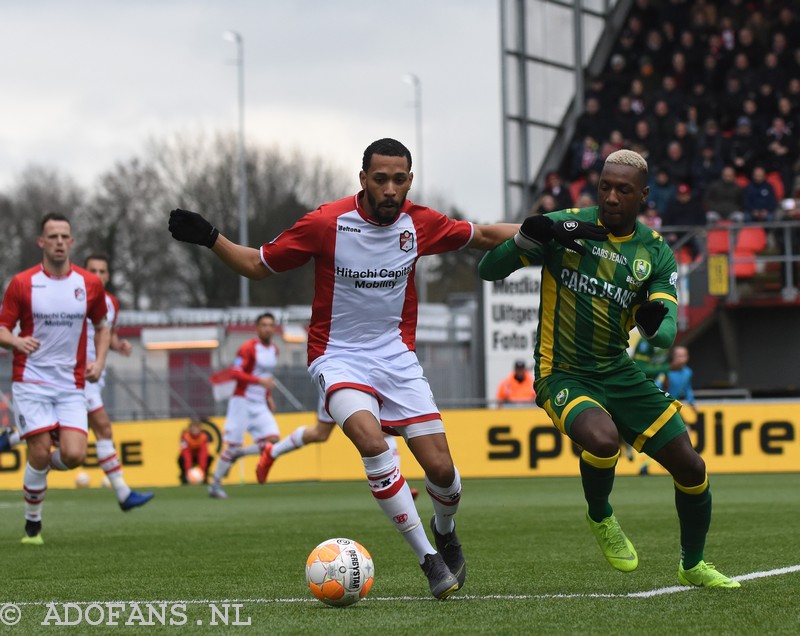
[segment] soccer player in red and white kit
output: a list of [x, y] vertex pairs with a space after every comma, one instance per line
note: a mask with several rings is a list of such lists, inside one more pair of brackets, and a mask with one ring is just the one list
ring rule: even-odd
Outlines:
[[[87, 447], [87, 414], [84, 388], [86, 381], [97, 382], [101, 377], [110, 341], [110, 330], [106, 321], [105, 291], [98, 277], [71, 263], [69, 257], [73, 242], [69, 220], [61, 214], [49, 213], [43, 218], [37, 242], [43, 253], [43, 262], [14, 276], [6, 289], [0, 313], [0, 346], [14, 351], [12, 392], [20, 435], [26, 441], [28, 461], [24, 472], [25, 530], [24, 544], [42, 545], [42, 506], [47, 487], [47, 474], [50, 469], [68, 470], [79, 466], [85, 459]], [[95, 325], [96, 360], [86, 363], [87, 319]], [[58, 432], [59, 446], [53, 451], [51, 432]], [[19, 335], [12, 333], [19, 323]]]
[[[450, 218], [406, 199], [413, 180], [410, 151], [394, 139], [381, 139], [366, 147], [359, 177], [362, 190], [353, 196], [324, 205], [306, 215], [272, 241], [257, 249], [232, 243], [199, 214], [179, 209], [171, 211], [169, 229], [175, 239], [207, 246], [235, 272], [256, 280], [315, 261], [315, 293], [308, 339], [309, 372], [325, 400], [329, 413], [360, 452], [372, 494], [388, 518], [412, 548], [436, 598], [444, 598], [465, 584], [466, 565], [453, 520], [461, 498], [461, 482], [451, 456], [440, 414], [414, 350], [418, 304], [414, 276], [418, 257], [471, 247], [486, 251], [515, 235], [518, 224], [479, 225]], [[431, 545], [407, 485], [382, 434], [382, 426], [399, 431], [422, 468], [435, 513], [431, 521], [436, 548]], [[268, 462], [260, 462], [259, 479], [265, 479]]]
[[[87, 384], [85, 388], [89, 427], [94, 433], [96, 444], [96, 454], [99, 465], [103, 470], [116, 494], [121, 510], [126, 511], [143, 505], [153, 498], [154, 494], [150, 492], [139, 493], [129, 488], [122, 475], [122, 467], [112, 439], [112, 424], [104, 405], [102, 393], [105, 381], [105, 369], [98, 382]], [[119, 303], [115, 296], [106, 290], [105, 297], [107, 312], [107, 322], [111, 328], [110, 349], [124, 356], [130, 356], [132, 347], [129, 341], [119, 338], [116, 326], [119, 309]], [[85, 258], [85, 269], [99, 278], [105, 287], [110, 279], [109, 256], [102, 253], [94, 253]], [[94, 342], [94, 326], [88, 323], [87, 342], [87, 360], [91, 363], [95, 358], [96, 354]]]
[[[239, 349], [231, 370], [236, 386], [228, 404], [223, 437], [224, 446], [207, 492], [211, 498], [226, 499], [227, 495], [221, 486], [221, 480], [227, 475], [232, 464], [241, 457], [247, 455], [260, 455], [268, 442], [276, 442], [281, 435], [269, 403], [270, 393], [275, 384], [273, 375], [279, 352], [277, 347], [272, 341], [275, 331], [275, 319], [272, 313], [264, 313], [256, 318], [257, 337], [243, 343]], [[245, 431], [249, 434], [254, 443], [243, 448]]]

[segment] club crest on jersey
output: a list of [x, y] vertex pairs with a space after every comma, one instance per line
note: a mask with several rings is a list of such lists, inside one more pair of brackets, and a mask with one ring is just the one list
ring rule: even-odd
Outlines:
[[74, 293], [76, 300], [80, 301], [84, 301], [86, 297], [85, 289], [81, 288], [74, 288]]
[[568, 399], [569, 391], [568, 389], [562, 389], [556, 396], [554, 401], [556, 405], [560, 407], [565, 405]]
[[399, 241], [400, 249], [405, 252], [410, 252], [414, 248], [414, 244], [415, 238], [413, 233], [409, 230], [404, 230], [400, 235]]
[[635, 277], [638, 281], [642, 281], [648, 278], [651, 272], [652, 267], [650, 262], [643, 259], [635, 259], [633, 262], [633, 273]]

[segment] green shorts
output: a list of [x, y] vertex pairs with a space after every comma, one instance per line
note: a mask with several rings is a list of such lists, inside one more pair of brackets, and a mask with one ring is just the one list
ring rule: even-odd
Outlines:
[[556, 369], [548, 376], [535, 379], [536, 401], [548, 414], [555, 425], [563, 433], [569, 437], [572, 423], [579, 414], [589, 408], [602, 408], [608, 413], [625, 441], [638, 451], [651, 455], [662, 448], [665, 444], [685, 432], [686, 428], [680, 415], [681, 403], [663, 392], [630, 359], [624, 359], [609, 372], [590, 375], [583, 375]]

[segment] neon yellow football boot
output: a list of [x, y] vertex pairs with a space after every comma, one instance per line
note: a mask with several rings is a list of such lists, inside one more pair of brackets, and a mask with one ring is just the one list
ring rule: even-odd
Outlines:
[[638, 556], [634, 547], [625, 535], [613, 514], [599, 523], [592, 520], [587, 513], [586, 517], [590, 527], [607, 561], [616, 569], [623, 572], [630, 572], [636, 569], [638, 565]]
[[678, 581], [681, 585], [690, 586], [714, 588], [737, 588], [741, 587], [740, 583], [721, 573], [715, 568], [713, 564], [700, 561], [697, 565], [685, 571], [681, 562], [679, 565], [678, 576]]
[[40, 546], [44, 544], [41, 533], [42, 525], [41, 521], [26, 520], [25, 531], [25, 535], [20, 542], [25, 545], [35, 545]]

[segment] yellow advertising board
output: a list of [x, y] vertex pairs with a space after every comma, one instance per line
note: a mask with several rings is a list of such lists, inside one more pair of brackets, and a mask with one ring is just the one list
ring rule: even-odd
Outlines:
[[[462, 477], [578, 476], [577, 448], [555, 428], [542, 410], [535, 408], [500, 410], [451, 410], [442, 412], [452, 453]], [[692, 442], [704, 458], [710, 473], [800, 472], [800, 402], [729, 403], [698, 405], [696, 421], [688, 426]], [[114, 436], [126, 480], [134, 488], [179, 485], [178, 457], [180, 434], [187, 424], [186, 419], [114, 423]], [[318, 480], [364, 480], [363, 466], [356, 451], [340, 431], [334, 431], [328, 442], [307, 447], [280, 457], [270, 473], [270, 482]], [[24, 445], [0, 454], [0, 489], [20, 489], [26, 459]], [[257, 456], [248, 456], [234, 465], [225, 483], [253, 483]], [[286, 435], [299, 426], [315, 424], [314, 412], [277, 415], [282, 434]], [[401, 440], [400, 447], [403, 474], [413, 481], [423, 477], [421, 469]], [[637, 475], [644, 457], [635, 453], [630, 461], [623, 452], [617, 470], [618, 475]], [[94, 447], [91, 443], [85, 470], [93, 487], [101, 484], [103, 476], [94, 456]], [[75, 471], [65, 472], [52, 471], [48, 478], [50, 488], [74, 487]], [[207, 425], [213, 439], [211, 453], [218, 457], [222, 419], [212, 418]], [[651, 466], [650, 473], [665, 474], [659, 466]]]
[[708, 288], [709, 294], [716, 296], [727, 296], [729, 292], [728, 254], [712, 254], [708, 256]]

